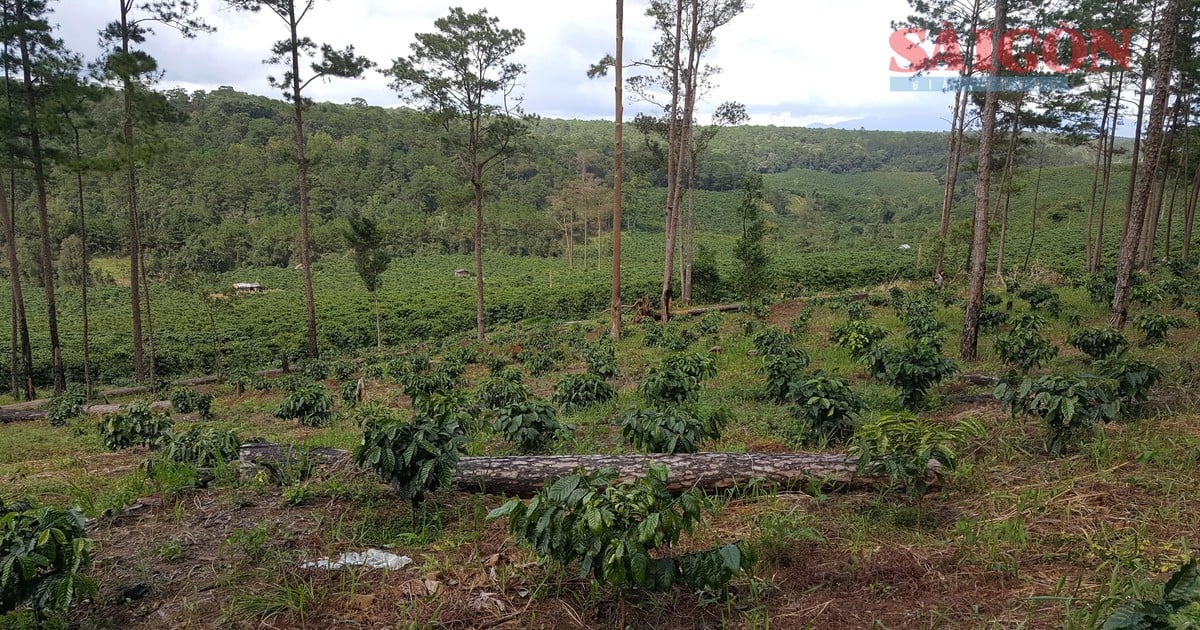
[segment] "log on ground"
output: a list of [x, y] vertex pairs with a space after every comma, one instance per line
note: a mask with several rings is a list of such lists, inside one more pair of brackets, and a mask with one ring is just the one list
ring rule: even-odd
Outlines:
[[[49, 413], [45, 410], [22, 410], [0, 409], [0, 423], [20, 421], [29, 421], [45, 419]], [[83, 407], [83, 413], [89, 415], [103, 415], [118, 412], [128, 408], [128, 405], [118, 404], [96, 404]], [[149, 404], [152, 411], [171, 411], [171, 401], [156, 401]]]
[[[668, 488], [675, 494], [695, 488], [708, 492], [748, 488], [755, 482], [787, 489], [835, 489], [878, 488], [888, 484], [886, 477], [858, 474], [856, 459], [845, 454], [827, 453], [742, 453], [702, 452], [689, 454], [663, 455], [658, 454], [462, 457], [453, 482], [455, 487], [464, 491], [530, 497], [547, 483], [572, 473], [581, 468], [589, 472], [604, 468], [615, 469], [621, 478], [640, 477], [650, 464], [661, 464], [669, 467]], [[264, 444], [242, 445], [241, 458], [244, 467], [259, 465], [274, 467], [293, 464], [297, 453], [292, 447]], [[316, 463], [342, 461], [350, 453], [335, 449], [321, 449]], [[930, 461], [930, 483], [937, 482], [938, 462]]]

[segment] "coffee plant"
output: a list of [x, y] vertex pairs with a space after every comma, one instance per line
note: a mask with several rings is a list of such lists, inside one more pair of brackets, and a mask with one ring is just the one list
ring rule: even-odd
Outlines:
[[641, 478], [618, 481], [616, 471], [609, 469], [569, 475], [544, 488], [527, 503], [513, 499], [489, 513], [489, 520], [508, 516], [510, 532], [519, 543], [531, 547], [541, 561], [553, 561], [564, 567], [577, 562], [579, 578], [592, 577], [596, 582], [624, 589], [668, 590], [677, 583], [710, 590], [720, 590], [736, 575], [750, 568], [752, 561], [737, 543], [729, 544], [708, 551], [681, 557], [667, 556], [657, 550], [674, 546], [684, 532], [691, 534], [701, 519], [705, 498], [695, 489], [674, 498], [668, 489], [666, 466], [651, 466]]
[[696, 332], [701, 335], [719, 335], [723, 318], [720, 312], [709, 312], [702, 316], [695, 326]]
[[569, 412], [586, 408], [592, 405], [606, 402], [616, 396], [616, 390], [607, 382], [594, 374], [583, 373], [581, 374], [570, 374], [563, 377], [557, 385], [551, 399], [556, 404], [565, 412]]
[[321, 383], [309, 381], [299, 384], [285, 393], [274, 413], [275, 417], [284, 420], [297, 420], [301, 426], [312, 427], [324, 427], [330, 425], [332, 418], [333, 400], [329, 393]]
[[955, 469], [959, 460], [958, 450], [968, 441], [985, 435], [982, 425], [972, 420], [964, 420], [951, 425], [925, 420], [909, 414], [886, 414], [856, 429], [849, 452], [856, 458], [859, 474], [885, 475], [894, 486], [902, 487], [915, 497], [924, 494], [928, 487], [929, 461], [936, 461], [947, 471]]
[[1187, 327], [1186, 322], [1178, 317], [1157, 313], [1143, 313], [1136, 316], [1133, 321], [1134, 327], [1145, 335], [1143, 344], [1148, 346], [1161, 344], [1165, 342], [1167, 333], [1173, 329]]
[[93, 544], [86, 534], [83, 515], [76, 509], [49, 507], [38, 508], [26, 503], [6, 504], [0, 500], [0, 616], [25, 606], [31, 607], [37, 620], [42, 620], [49, 616], [65, 614], [75, 599], [96, 593], [95, 584], [81, 572], [90, 562]]
[[728, 419], [728, 413], [721, 410], [706, 413], [691, 406], [678, 406], [667, 409], [636, 409], [625, 412], [618, 420], [622, 435], [634, 447], [647, 452], [672, 454], [696, 452], [704, 441], [720, 439], [721, 430]]
[[716, 361], [712, 356], [695, 353], [685, 353], [667, 357], [658, 365], [650, 368], [638, 389], [648, 404], [658, 406], [673, 405], [698, 401], [704, 380], [716, 377]]
[[393, 409], [372, 405], [370, 414], [362, 417], [363, 439], [353, 455], [355, 464], [370, 468], [391, 484], [398, 494], [411, 502], [414, 514], [428, 492], [450, 486], [458, 466], [459, 457], [465, 450], [466, 437], [453, 416], [433, 417], [419, 413], [406, 422]]
[[547, 354], [534, 353], [529, 355], [524, 358], [523, 363], [531, 376], [541, 376], [554, 370], [557, 366], [557, 361]]
[[1127, 341], [1120, 331], [1110, 328], [1088, 328], [1075, 330], [1068, 336], [1066, 342], [1073, 347], [1083, 352], [1093, 359], [1102, 360], [1116, 353], [1127, 345]]
[[544, 401], [535, 398], [511, 403], [499, 408], [494, 427], [509, 442], [516, 446], [521, 452], [530, 453], [543, 451], [565, 427], [558, 422], [555, 407]]
[[764, 359], [761, 370], [765, 375], [765, 396], [767, 400], [778, 404], [782, 404], [793, 401], [792, 395], [795, 384], [805, 379], [804, 370], [811, 362], [806, 354], [799, 353], [791, 356], [771, 357]]
[[82, 414], [87, 400], [83, 388], [72, 384], [60, 395], [53, 398], [50, 402], [47, 409], [47, 422], [53, 426], [65, 426], [69, 420]]
[[358, 370], [354, 361], [342, 359], [332, 363], [330, 367], [330, 372], [334, 378], [340, 381], [344, 381], [350, 379]]
[[752, 337], [752, 342], [758, 355], [763, 357], [787, 355], [796, 350], [794, 347], [795, 339], [791, 334], [773, 326], [765, 326]]
[[956, 374], [959, 370], [957, 363], [950, 359], [941, 357], [938, 347], [910, 340], [900, 347], [880, 345], [871, 350], [863, 359], [875, 377], [899, 390], [901, 403], [906, 409], [915, 410], [922, 407], [930, 389], [946, 377]]
[[1174, 571], [1163, 588], [1161, 598], [1125, 601], [1115, 609], [1102, 626], [1101, 630], [1185, 629], [1200, 627], [1200, 559], [1191, 558]]
[[804, 442], [811, 443], [836, 444], [845, 442], [853, 433], [855, 417], [867, 408], [864, 399], [852, 389], [845, 378], [818, 371], [809, 376], [798, 378], [792, 382], [788, 399], [795, 403], [793, 414], [806, 425]]
[[212, 418], [211, 406], [214, 398], [212, 394], [203, 392], [197, 392], [187, 387], [181, 387], [171, 390], [169, 398], [171, 402], [173, 411], [180, 413], [189, 413], [198, 412], [200, 419], [207, 420]]
[[363, 381], [350, 379], [341, 381], [339, 387], [339, 396], [344, 406], [348, 408], [352, 408], [358, 405], [359, 391], [359, 384]]
[[494, 377], [489, 377], [481, 381], [475, 392], [475, 399], [480, 408], [487, 410], [496, 410], [509, 405], [527, 400], [530, 394], [527, 387], [521, 383]]
[[1019, 384], [1000, 383], [992, 394], [1013, 417], [1023, 415], [1040, 418], [1046, 423], [1047, 431], [1045, 440], [1047, 451], [1053, 454], [1062, 454], [1078, 439], [1092, 432], [1095, 425], [1115, 420], [1120, 413], [1117, 383], [1112, 379], [1086, 375], [1063, 376], [1049, 375], [1034, 379], [1027, 377]]
[[173, 422], [169, 414], [151, 410], [149, 402], [133, 403], [124, 413], [113, 413], [106, 415], [99, 425], [99, 432], [107, 449], [115, 451], [138, 445], [156, 448], [169, 439]]
[[1011, 329], [1007, 334], [999, 336], [995, 342], [995, 348], [999, 356], [1004, 363], [1019, 369], [1026, 374], [1033, 369], [1047, 364], [1057, 356], [1059, 349], [1041, 335], [1039, 331], [1046, 321], [1035, 314], [1024, 314], [1015, 318]]
[[210, 468], [237, 458], [241, 442], [235, 430], [222, 431], [210, 426], [199, 425], [183, 432], [173, 434], [166, 442], [160, 454], [163, 459], [180, 463], [186, 463], [201, 468]]
[[587, 346], [584, 354], [588, 372], [604, 379], [614, 378], [619, 375], [615, 346], [606, 338]]
[[1036, 311], [1044, 309], [1056, 318], [1061, 314], [1062, 306], [1061, 299], [1053, 289], [1043, 283], [1027, 289], [1021, 290], [1017, 293], [1017, 296], [1029, 303], [1031, 310]]
[[1147, 400], [1149, 391], [1165, 377], [1165, 371], [1157, 365], [1146, 361], [1128, 358], [1122, 354], [1097, 362], [1096, 367], [1099, 374], [1116, 382], [1117, 386], [1117, 395], [1122, 407], [1121, 414], [1126, 415], [1134, 415]]
[[304, 377], [313, 381], [323, 381], [329, 377], [330, 367], [328, 363], [322, 360], [316, 359], [311, 359], [304, 362], [301, 367], [301, 373]]
[[861, 320], [850, 320], [844, 324], [835, 326], [832, 333], [832, 340], [837, 345], [848, 350], [853, 358], [859, 359], [866, 355], [883, 339], [888, 335], [888, 331], [882, 327], [871, 324]]

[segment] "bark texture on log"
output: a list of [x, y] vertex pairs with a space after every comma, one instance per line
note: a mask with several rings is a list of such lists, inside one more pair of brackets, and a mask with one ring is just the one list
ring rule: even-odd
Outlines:
[[[39, 420], [46, 418], [49, 413], [45, 410], [24, 410], [0, 409], [0, 423]], [[120, 404], [96, 404], [83, 407], [83, 413], [89, 415], [103, 415], [118, 412], [128, 407], [128, 405]], [[150, 404], [151, 410], [160, 411], [169, 411], [171, 407], [171, 401], [155, 401]]]
[[735, 312], [741, 308], [741, 304], [737, 303], [731, 304], [721, 304], [704, 307], [692, 308], [682, 312], [681, 314], [689, 316], [697, 316], [712, 312]]
[[[666, 465], [670, 470], [668, 485], [671, 492], [678, 494], [694, 487], [709, 492], [746, 487], [757, 481], [792, 489], [812, 487], [846, 489], [879, 487], [888, 483], [885, 477], [856, 474], [856, 458], [837, 453], [742, 453], [703, 452], [690, 454], [665, 455], [655, 454], [467, 457], [460, 458], [460, 469], [454, 478], [454, 486], [463, 491], [526, 497], [532, 496], [544, 485], [582, 468], [590, 472], [605, 467], [615, 469], [621, 478], [639, 477], [651, 463]], [[260, 464], [271, 470], [299, 462], [297, 450], [288, 445], [248, 444], [241, 447], [240, 458], [244, 469]], [[348, 458], [350, 452], [337, 449], [318, 449], [309, 455], [309, 461], [328, 464], [338, 463]], [[934, 482], [940, 466], [931, 460], [929, 481]]]

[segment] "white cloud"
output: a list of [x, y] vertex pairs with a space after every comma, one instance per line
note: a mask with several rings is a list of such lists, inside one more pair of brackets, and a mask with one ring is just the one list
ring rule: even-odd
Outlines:
[[[890, 22], [908, 14], [906, 0], [840, 0], [834, 3], [791, 0], [760, 0], [718, 33], [711, 61], [724, 69], [700, 114], [726, 99], [745, 103], [753, 123], [786, 125], [837, 124], [858, 120], [889, 120], [900, 128], [941, 128], [947, 102], [943, 95], [894, 93], [889, 90]], [[485, 8], [500, 19], [501, 27], [524, 29], [528, 39], [516, 58], [527, 66], [525, 109], [545, 116], [595, 118], [610, 115], [613, 89], [608, 81], [586, 79], [586, 67], [614, 48], [614, 2], [553, 2], [522, 0], [465, 0], [461, 4], [468, 11]], [[277, 97], [264, 78], [277, 71], [261, 64], [272, 42], [285, 34], [281, 20], [266, 12], [247, 15], [210, 0], [202, 2], [202, 15], [219, 30], [187, 41], [164, 27], [144, 45], [167, 72], [161, 86], [211, 89], [221, 85]], [[357, 51], [384, 65], [408, 52], [414, 33], [432, 31], [434, 20], [448, 12], [443, 3], [384, 0], [340, 0], [318, 3], [303, 25], [304, 34], [333, 46], [355, 45]], [[95, 33], [112, 17], [108, 0], [71, 0], [71, 9], [59, 8], [60, 34], [71, 47], [93, 58], [99, 56]], [[372, 73], [362, 81], [337, 80], [310, 86], [311, 97], [340, 103], [359, 96], [376, 105], [399, 104], [383, 75]], [[627, 60], [647, 55], [655, 37], [642, 0], [626, 0], [625, 45]], [[646, 110], [646, 106], [630, 102], [629, 111]]]

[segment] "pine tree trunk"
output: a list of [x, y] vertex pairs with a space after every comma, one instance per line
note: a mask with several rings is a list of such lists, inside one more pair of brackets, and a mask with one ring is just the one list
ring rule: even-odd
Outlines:
[[616, 0], [616, 46], [614, 70], [615, 74], [615, 90], [614, 189], [613, 234], [613, 251], [610, 308], [610, 338], [616, 341], [620, 338], [622, 319], [621, 282], [622, 193], [623, 161], [623, 85], [623, 24], [624, 0]]
[[[140, 282], [140, 257], [141, 249], [138, 208], [136, 163], [134, 155], [133, 92], [135, 88], [132, 79], [127, 76], [122, 79], [123, 97], [123, 121], [122, 132], [125, 145], [123, 149], [126, 169], [129, 233], [131, 314], [134, 371], [136, 383], [143, 383], [145, 379], [145, 366], [143, 345]], [[122, 53], [129, 56], [130, 30], [128, 22], [128, 5], [121, 1], [120, 24], [122, 39]]]
[[1180, 9], [1178, 0], [1168, 0], [1161, 24], [1157, 59], [1154, 74], [1154, 94], [1151, 106], [1146, 143], [1146, 158], [1142, 175], [1138, 183], [1136, 201], [1128, 218], [1129, 227], [1123, 236], [1118, 260], [1117, 277], [1111, 309], [1110, 326], [1120, 329], [1124, 327], [1128, 318], [1128, 305], [1132, 274], [1139, 241], [1149, 204], [1152, 188], [1161, 164], [1165, 120], [1168, 101], [1170, 97], [1170, 81], [1175, 62], [1175, 53]]
[[319, 357], [316, 316], [311, 264], [309, 217], [308, 172], [306, 154], [306, 139], [303, 124], [303, 101], [301, 93], [299, 52], [298, 21], [293, 3], [289, 7], [289, 24], [292, 47], [292, 88], [294, 132], [298, 170], [298, 189], [300, 208], [300, 246], [305, 298], [307, 331], [306, 342], [309, 357], [315, 359]]
[[1022, 265], [1022, 271], [1028, 271], [1029, 269], [1031, 256], [1037, 232], [1038, 206], [1040, 191], [1040, 184], [1042, 179], [1044, 156], [1046, 145], [1045, 141], [1041, 141], [1039, 149], [1038, 166], [1035, 182], [1035, 188], [1031, 212], [1031, 228], [1029, 241]]
[[[10, 287], [13, 305], [14, 331], [13, 340], [20, 339], [19, 349], [21, 368], [21, 384], [26, 400], [34, 400], [35, 392], [32, 379], [33, 370], [31, 349], [16, 244], [15, 217], [14, 206], [10, 207], [9, 200], [0, 181], [0, 213], [2, 217], [10, 277]], [[14, 351], [14, 364], [18, 352]]]
[[664, 266], [660, 296], [661, 322], [669, 321], [676, 233], [675, 208], [677, 181], [676, 172], [680, 166], [677, 161], [677, 154], [681, 133], [679, 128], [680, 68], [684, 0], [676, 0], [675, 38], [673, 46], [672, 87], [671, 103], [667, 113], [669, 117], [667, 157], [667, 189], [665, 213]]
[[[79, 221], [81, 245], [81, 259], [82, 339], [82, 358], [84, 374], [85, 396], [90, 397], [93, 392], [90, 364], [90, 355], [89, 286], [91, 278], [85, 203], [84, 182], [81, 164], [76, 174], [79, 211]], [[82, 156], [79, 129], [71, 122], [74, 138], [76, 161], [82, 163]]]
[[1100, 187], [1101, 165], [1108, 162], [1101, 162], [1105, 155], [1108, 141], [1108, 134], [1109, 114], [1113, 96], [1112, 76], [1110, 72], [1107, 85], [1108, 89], [1106, 93], [1098, 136], [1091, 194], [1087, 218], [1087, 232], [1085, 246], [1085, 269], [1092, 273], [1094, 223], [1098, 193]]
[[[473, 234], [474, 248], [474, 264], [476, 291], [476, 329], [477, 341], [485, 341], [484, 296], [484, 286], [482, 256], [483, 218], [483, 199], [482, 174], [477, 167], [473, 179], [475, 217]], [[586, 223], [584, 235], [586, 236]]]
[[976, 182], [970, 282], [963, 328], [960, 344], [960, 356], [963, 361], [974, 361], [977, 357], [979, 315], [981, 310], [986, 272], [986, 261], [988, 242], [988, 219], [987, 214], [989, 203], [991, 158], [991, 148], [995, 131], [997, 100], [995, 81], [999, 66], [999, 55], [1001, 47], [1001, 35], [1006, 28], [1007, 14], [1007, 0], [997, 0], [992, 47], [989, 83], [993, 83], [986, 95], [982, 116], [982, 124]]

